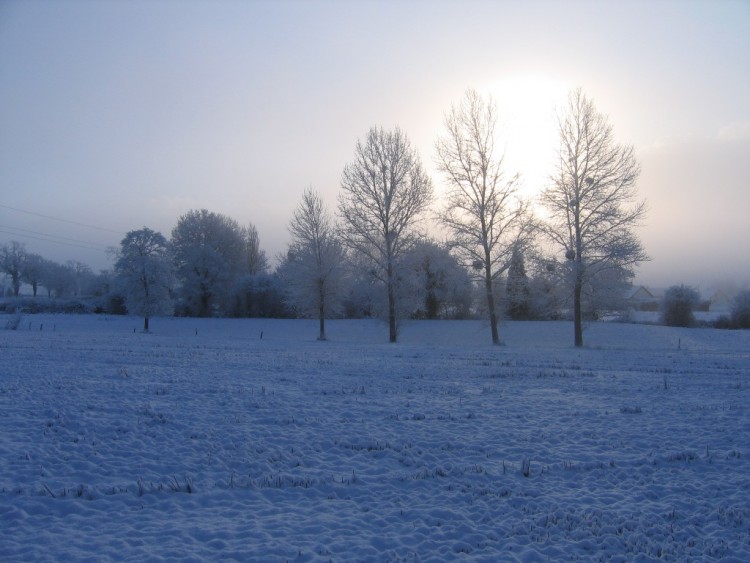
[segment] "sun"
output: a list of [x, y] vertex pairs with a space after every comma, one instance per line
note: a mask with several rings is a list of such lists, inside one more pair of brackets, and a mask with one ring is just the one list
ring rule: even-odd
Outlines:
[[524, 74], [506, 77], [492, 81], [482, 88], [484, 94], [489, 94], [495, 101], [498, 112], [498, 147], [504, 149], [506, 170], [510, 174], [518, 172], [521, 176], [521, 192], [527, 196], [535, 196], [547, 185], [549, 177], [553, 172], [555, 157], [558, 146], [557, 112], [562, 108], [566, 100], [569, 88], [566, 84], [559, 80], [548, 76], [536, 74]]

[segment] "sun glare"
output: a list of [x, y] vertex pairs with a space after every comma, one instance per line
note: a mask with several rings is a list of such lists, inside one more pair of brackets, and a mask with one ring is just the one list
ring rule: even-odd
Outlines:
[[563, 104], [567, 96], [568, 87], [558, 80], [542, 75], [519, 75], [493, 81], [486, 86], [483, 92], [492, 96], [498, 108], [498, 134], [499, 146], [505, 151], [506, 169], [509, 173], [519, 172], [521, 176], [521, 191], [526, 196], [535, 196], [544, 188], [553, 169], [558, 140], [556, 112]]

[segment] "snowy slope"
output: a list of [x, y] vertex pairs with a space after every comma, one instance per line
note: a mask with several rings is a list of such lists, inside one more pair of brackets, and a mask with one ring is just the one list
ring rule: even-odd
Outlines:
[[750, 560], [750, 334], [746, 331], [684, 330], [642, 325], [592, 324], [586, 332], [587, 349], [572, 349], [572, 329], [568, 323], [507, 323], [500, 328], [505, 347], [490, 347], [488, 327], [480, 322], [406, 323], [398, 345], [386, 344], [387, 328], [376, 321], [337, 321], [329, 324], [330, 342], [317, 342], [314, 321], [155, 319], [152, 334], [135, 333], [139, 319], [84, 316], [26, 316], [18, 331], [0, 331], [0, 561], [82, 560], [404, 561]]

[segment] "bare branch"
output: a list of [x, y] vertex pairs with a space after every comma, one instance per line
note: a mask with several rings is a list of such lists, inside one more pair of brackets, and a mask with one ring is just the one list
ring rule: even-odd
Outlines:
[[436, 143], [437, 165], [448, 183], [447, 201], [440, 215], [442, 221], [452, 233], [452, 246], [459, 250], [467, 265], [480, 271], [486, 291], [493, 343], [499, 343], [493, 283], [508, 268], [513, 246], [522, 238], [530, 234], [531, 218], [528, 205], [518, 197], [518, 175], [507, 176], [504, 169], [503, 155], [495, 154], [496, 109], [492, 99], [485, 100], [475, 91], [469, 90], [459, 106], [454, 106], [444, 119], [445, 133]]
[[564, 250], [568, 258], [574, 261], [574, 285], [575, 341], [578, 346], [582, 344], [581, 295], [585, 285], [605, 267], [626, 268], [648, 259], [633, 229], [645, 218], [646, 208], [645, 202], [636, 202], [636, 184], [640, 171], [632, 146], [626, 146], [615, 143], [612, 127], [606, 116], [597, 111], [592, 101], [578, 88], [569, 94], [567, 110], [558, 116], [560, 143], [558, 169], [542, 196], [542, 201], [550, 216], [543, 230], [549, 239]]
[[398, 128], [393, 131], [385, 131], [381, 128], [373, 127], [368, 133], [365, 142], [357, 141], [354, 160], [345, 167], [342, 178], [338, 212], [342, 223], [341, 234], [344, 244], [358, 254], [366, 255], [375, 265], [376, 275], [385, 282], [388, 294], [390, 335], [391, 342], [396, 342], [396, 285], [398, 278], [395, 271], [399, 258], [407, 252], [419, 237], [416, 227], [421, 214], [426, 210], [432, 198], [432, 184], [422, 167], [421, 162], [404, 134]]

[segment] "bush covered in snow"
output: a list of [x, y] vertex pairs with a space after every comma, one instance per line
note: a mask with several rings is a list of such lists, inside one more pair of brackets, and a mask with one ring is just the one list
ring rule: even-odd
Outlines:
[[694, 288], [683, 285], [669, 287], [665, 294], [662, 303], [661, 311], [663, 324], [668, 326], [687, 327], [694, 325], [695, 319], [693, 312], [701, 300], [699, 294]]

